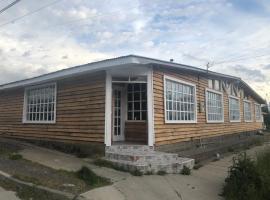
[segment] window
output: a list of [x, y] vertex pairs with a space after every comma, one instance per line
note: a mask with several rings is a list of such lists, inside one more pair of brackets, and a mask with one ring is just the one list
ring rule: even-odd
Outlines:
[[196, 121], [196, 86], [193, 84], [188, 83], [175, 79], [167, 77], [164, 78], [165, 86], [165, 92], [164, 90], [165, 100], [166, 122], [171, 123], [177, 123], [181, 122], [186, 123], [195, 123]]
[[248, 101], [244, 101], [244, 116], [245, 122], [251, 122], [252, 120], [251, 104], [249, 101]]
[[221, 92], [218, 92], [213, 90], [207, 89], [206, 92], [206, 102], [207, 112], [206, 111], [207, 118], [207, 122], [224, 122], [223, 111], [223, 96]]
[[56, 99], [56, 84], [50, 84], [46, 85], [43, 85], [35, 87], [26, 88], [25, 93], [24, 114], [23, 121], [26, 123], [54, 123], [55, 121]]
[[229, 113], [230, 121], [233, 122], [240, 122], [240, 103], [239, 98], [235, 97], [230, 97], [229, 100]]
[[255, 112], [256, 120], [257, 122], [261, 121], [261, 108], [260, 104], [255, 104]]
[[218, 90], [216, 91], [221, 91], [221, 81], [220, 80], [208, 79], [208, 87], [211, 89]]
[[143, 83], [137, 83], [133, 84], [128, 84], [128, 120], [135, 120], [137, 121], [142, 120], [146, 120], [147, 118], [147, 90], [146, 88], [147, 84]]

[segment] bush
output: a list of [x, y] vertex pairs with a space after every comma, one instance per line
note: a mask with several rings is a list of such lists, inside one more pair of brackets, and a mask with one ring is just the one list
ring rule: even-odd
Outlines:
[[163, 176], [167, 174], [166, 171], [161, 170], [157, 172], [158, 175]]
[[225, 181], [225, 185], [223, 189], [223, 196], [228, 200], [269, 200], [270, 188], [270, 152], [269, 150], [266, 152], [258, 155], [256, 162], [250, 158], [244, 153], [240, 154], [233, 159], [233, 164], [229, 170], [229, 174]]
[[141, 176], [144, 174], [142, 172], [137, 169], [134, 170], [130, 172], [133, 176]]
[[189, 169], [187, 166], [184, 166], [181, 172], [182, 175], [190, 175], [191, 173], [190, 167]]

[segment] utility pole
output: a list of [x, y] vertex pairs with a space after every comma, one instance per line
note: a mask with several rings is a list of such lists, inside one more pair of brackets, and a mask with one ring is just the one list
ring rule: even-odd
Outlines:
[[208, 61], [206, 65], [207, 73], [208, 73], [210, 67], [211, 67], [215, 64], [212, 62]]

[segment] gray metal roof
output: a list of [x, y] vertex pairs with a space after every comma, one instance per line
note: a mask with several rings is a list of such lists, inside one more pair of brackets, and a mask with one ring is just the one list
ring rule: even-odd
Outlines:
[[129, 64], [148, 65], [152, 64], [171, 67], [195, 72], [215, 76], [222, 78], [235, 80], [240, 81], [242, 85], [248, 89], [262, 104], [264, 101], [251, 87], [238, 77], [232, 76], [203, 69], [196, 67], [167, 61], [156, 59], [141, 56], [133, 55], [124, 56], [90, 63], [73, 67], [46, 74], [39, 76], [31, 78], [9, 83], [0, 85], [0, 90], [8, 89], [25, 86], [31, 85], [44, 82], [81, 74], [83, 73], [103, 70], [114, 67]]

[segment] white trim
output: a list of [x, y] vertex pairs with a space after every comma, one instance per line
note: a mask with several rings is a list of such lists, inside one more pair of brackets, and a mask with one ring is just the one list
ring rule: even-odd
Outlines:
[[[125, 93], [125, 89], [124, 87], [112, 85], [112, 97], [114, 97], [114, 90], [117, 90], [121, 92], [120, 105], [120, 111], [121, 109], [120, 116], [120, 135], [115, 136], [115, 129], [114, 131], [115, 123], [115, 106], [113, 102], [112, 109], [112, 142], [123, 141], [125, 140], [125, 135], [124, 131], [125, 127], [125, 115], [126, 111], [125, 107], [126, 103]], [[113, 98], [114, 100], [116, 99], [114, 98]]]
[[[206, 88], [205, 91], [205, 99], [206, 115], [206, 122], [209, 123], [224, 123], [224, 105], [223, 92], [218, 91], [213, 89]], [[222, 120], [215, 121], [211, 120], [208, 119], [208, 97], [207, 93], [208, 91], [213, 93], [220, 94], [221, 96], [222, 102], [221, 100], [222, 106]]]
[[106, 146], [111, 146], [112, 140], [111, 142], [112, 124], [112, 79], [111, 75], [107, 70], [106, 73], [106, 78], [105, 101], [105, 133], [104, 142]]
[[[176, 78], [166, 75], [164, 75], [163, 80], [163, 87], [164, 87], [163, 91], [164, 109], [164, 113], [165, 119], [164, 119], [166, 124], [173, 124], [177, 123], [182, 124], [186, 124], [197, 123], [197, 97], [196, 84], [184, 81], [180, 79]], [[194, 120], [188, 120], [190, 121], [182, 120], [167, 120], [167, 116], [166, 101], [166, 88], [167, 88], [166, 84], [166, 80], [170, 80], [178, 83], [190, 86], [194, 88], [194, 107], [195, 113], [194, 111], [195, 117], [194, 115]]]
[[[243, 110], [244, 118], [244, 122], [249, 122], [247, 123], [253, 122], [252, 111], [252, 105], [250, 100], [248, 100], [244, 99], [243, 102]], [[250, 110], [251, 116], [251, 120], [246, 120], [245, 117], [245, 108], [244, 104], [245, 102], [250, 104]]]
[[[254, 104], [254, 109], [255, 113], [254, 114], [256, 123], [257, 122], [262, 122], [262, 116], [261, 118], [262, 113], [261, 108], [261, 104], [255, 103]], [[257, 118], [256, 111], [256, 106], [260, 106], [260, 118], [261, 119], [257, 120], [256, 116]]]
[[132, 64], [135, 66], [138, 64], [145, 65], [152, 64], [156, 64], [166, 66], [175, 67], [181, 69], [190, 70], [198, 72], [206, 73], [232, 79], [240, 80], [240, 78], [238, 77], [227, 75], [206, 70], [196, 67], [166, 61], [150, 58], [134, 55], [127, 55], [129, 56], [124, 56], [116, 58], [108, 59], [100, 61], [77, 66], [47, 74], [32, 78], [0, 85], [0, 90], [17, 87], [26, 86], [34, 84], [42, 83], [50, 81], [54, 81], [61, 78], [95, 71], [107, 70], [107, 69], [123, 65]]
[[[56, 107], [57, 101], [57, 84], [56, 82], [52, 82], [52, 83], [41, 84], [33, 86], [31, 86], [24, 88], [24, 97], [23, 110], [22, 123], [27, 124], [55, 124], [56, 122], [56, 117], [57, 117], [56, 113], [57, 105]], [[55, 90], [54, 91], [54, 120], [50, 121], [33, 121], [27, 120], [27, 116], [26, 118], [27, 112], [27, 108], [28, 104], [27, 99], [27, 91], [37, 88], [42, 88], [47, 87], [49, 86], [54, 86]]]
[[[229, 95], [229, 121], [233, 123], [235, 123], [239, 122], [237, 123], [241, 122], [241, 112], [240, 108], [241, 106], [240, 101], [240, 97], [232, 96], [234, 95]], [[239, 108], [239, 120], [231, 120], [230, 117], [230, 106], [231, 108], [230, 104], [231, 98], [234, 99], [238, 100]]]
[[148, 129], [148, 146], [154, 146], [155, 140], [154, 123], [154, 109], [153, 84], [153, 70], [152, 68], [148, 71], [147, 76], [147, 111]]

